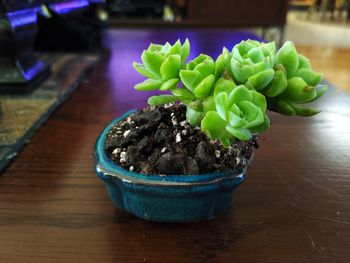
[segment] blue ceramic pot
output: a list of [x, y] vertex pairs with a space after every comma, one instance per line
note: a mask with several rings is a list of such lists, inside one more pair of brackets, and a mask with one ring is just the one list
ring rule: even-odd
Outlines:
[[106, 186], [108, 194], [114, 204], [119, 208], [131, 213], [140, 218], [151, 221], [164, 222], [177, 222], [181, 223], [190, 222], [194, 222], [213, 218], [226, 210], [230, 207], [233, 195], [237, 186], [241, 184], [244, 180], [246, 175], [246, 171], [239, 173], [231, 171], [197, 175], [170, 175], [166, 176], [156, 175], [146, 175], [126, 170], [109, 160], [104, 150], [105, 142], [107, 134], [113, 125], [127, 117], [135, 111], [130, 111], [111, 122], [102, 132], [97, 140], [95, 148], [95, 165], [96, 173]]

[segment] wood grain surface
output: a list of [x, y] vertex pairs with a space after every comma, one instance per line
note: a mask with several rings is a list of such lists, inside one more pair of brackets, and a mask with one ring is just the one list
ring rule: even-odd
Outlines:
[[[100, 63], [88, 82], [83, 84], [64, 104], [40, 130], [0, 179], [0, 262], [207, 262], [306, 262], [310, 263], [335, 262], [349, 262], [350, 249], [350, 98], [333, 87], [317, 105], [324, 111], [313, 118], [285, 117], [271, 114], [272, 128], [260, 137], [260, 149], [256, 151], [254, 164], [249, 170], [247, 180], [239, 189], [230, 210], [216, 219], [195, 224], [162, 224], [145, 222], [113, 207], [102, 184], [94, 174], [92, 152], [96, 138], [104, 126], [116, 116], [130, 108], [144, 106], [148, 93], [133, 92], [132, 85], [141, 80], [131, 68], [131, 62], [137, 59], [149, 41], [162, 42], [167, 38], [172, 41], [179, 37], [191, 37], [193, 54], [205, 52], [218, 55], [222, 46], [237, 38], [233, 32], [204, 30], [195, 31], [157, 30], [115, 30], [107, 33], [105, 40], [110, 52]], [[337, 64], [329, 56], [327, 65]]]

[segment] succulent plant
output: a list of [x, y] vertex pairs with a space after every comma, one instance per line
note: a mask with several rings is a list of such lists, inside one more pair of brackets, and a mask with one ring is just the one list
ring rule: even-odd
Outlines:
[[243, 85], [236, 86], [231, 80], [220, 78], [216, 83], [214, 93], [214, 103], [215, 107], [208, 111], [206, 113], [201, 123], [201, 130], [213, 140], [218, 139], [221, 141], [224, 146], [229, 146], [234, 138], [237, 138], [241, 140], [249, 140], [253, 134], [261, 133], [269, 128], [269, 120], [266, 114], [267, 105], [265, 97], [257, 91], [250, 90]]
[[322, 79], [322, 74], [313, 71], [310, 63], [308, 59], [302, 55], [298, 54], [293, 43], [288, 40], [277, 53], [275, 63], [276, 75], [269, 87], [261, 92], [268, 97], [269, 108], [285, 115], [291, 115], [310, 116], [319, 113], [319, 110], [311, 108], [302, 108], [296, 104], [311, 102], [319, 98], [327, 91], [327, 85], [318, 85]]
[[143, 91], [157, 90], [158, 89], [162, 91], [169, 90], [178, 84], [179, 80], [179, 74], [180, 70], [184, 65], [184, 63], [189, 54], [190, 46], [188, 39], [187, 38], [182, 46], [179, 39], [174, 45], [170, 45], [167, 41], [166, 45], [150, 44], [147, 50], [144, 50], [141, 56], [142, 64], [135, 62], [133, 64], [134, 68], [142, 75], [149, 78], [143, 82], [136, 85], [135, 89]]
[[264, 89], [272, 80], [274, 76], [275, 72], [273, 68], [274, 64], [276, 49], [274, 42], [266, 43], [260, 43], [256, 41], [250, 40], [246, 40], [248, 41], [243, 41], [235, 46], [232, 50], [230, 60], [228, 64], [228, 72], [234, 79], [238, 83], [245, 84], [248, 86], [253, 88], [258, 91]]
[[[287, 41], [277, 53], [275, 43], [261, 43], [251, 40], [244, 41], [234, 46], [231, 53], [225, 48], [215, 61], [209, 56], [202, 54], [185, 64], [186, 59], [189, 54], [190, 45], [187, 39], [182, 46], [179, 40], [172, 46], [168, 43], [161, 45], [151, 44], [148, 49], [143, 52], [141, 58], [144, 64], [134, 63], [135, 69], [148, 79], [134, 87], [138, 90], [155, 90], [166, 91], [171, 94], [153, 96], [148, 99], [149, 105], [158, 105], [181, 100], [187, 107], [186, 118], [193, 125], [200, 126], [203, 132], [213, 140], [220, 140], [225, 147], [230, 146], [234, 140], [249, 140], [253, 135], [262, 133], [269, 128], [270, 122], [266, 113], [267, 109], [273, 110], [286, 115], [310, 116], [320, 112], [311, 108], [302, 108], [298, 104], [311, 102], [322, 96], [328, 88], [324, 85], [318, 85], [322, 79], [322, 75], [312, 70], [309, 60], [297, 52], [292, 42]], [[181, 79], [182, 85], [178, 85]]]
[[260, 92], [267, 97], [268, 108], [286, 115], [296, 115], [307, 116], [314, 115], [320, 111], [312, 108], [302, 108], [296, 104], [312, 102], [324, 94], [327, 89], [325, 85], [316, 86], [322, 81], [322, 74], [316, 72], [312, 70], [311, 65], [308, 59], [302, 55], [298, 54], [293, 43], [288, 40], [276, 54], [276, 48], [274, 42], [266, 43], [260, 43], [256, 41], [249, 40], [241, 42], [234, 47], [229, 55], [229, 61], [226, 65], [227, 71], [237, 83], [243, 84]]

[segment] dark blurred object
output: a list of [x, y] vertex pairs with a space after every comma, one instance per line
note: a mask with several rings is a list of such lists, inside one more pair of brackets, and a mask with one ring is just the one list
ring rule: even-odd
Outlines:
[[249, 0], [251, 1], [243, 0], [218, 0], [214, 1], [210, 0], [192, 0], [188, 1], [188, 20], [194, 23], [200, 23], [204, 25], [231, 26], [284, 26], [286, 22], [286, 17], [288, 6], [288, 0]]
[[0, 14], [4, 14], [7, 12], [9, 12], [19, 10], [27, 9], [40, 6], [42, 4], [47, 1], [41, 0], [4, 0], [0, 1]]
[[126, 18], [131, 17], [141, 17], [154, 18], [158, 18], [162, 17], [164, 4], [164, 1], [160, 0], [107, 0], [106, 5], [109, 12], [113, 15], [124, 17]]
[[36, 18], [37, 14], [40, 10], [40, 6], [43, 1], [30, 1], [32, 0], [23, 1], [5, 0], [0, 3], [0, 87], [0, 92], [15, 90], [16, 85], [20, 85], [27, 84], [33, 80], [47, 72], [48, 68], [42, 61], [37, 60], [33, 52], [33, 44], [37, 31]]
[[38, 18], [38, 35], [35, 44], [35, 49], [41, 51], [60, 51], [79, 52], [95, 50], [99, 49], [101, 46], [101, 29], [107, 25], [105, 20], [107, 17], [99, 17], [100, 12], [104, 9], [99, 9], [104, 1], [91, 0], [91, 1], [84, 0], [82, 1], [73, 1], [74, 4], [68, 5], [65, 3], [52, 3], [48, 4], [48, 10], [49, 16], [39, 15]]
[[34, 43], [36, 43], [36, 48], [41, 51], [83, 51], [95, 49], [99, 47], [100, 40], [99, 33], [101, 28], [105, 26], [107, 17], [104, 8], [104, 0], [4, 0], [0, 2], [0, 93], [27, 92], [37, 85], [49, 71], [47, 65], [35, 57], [34, 52]]

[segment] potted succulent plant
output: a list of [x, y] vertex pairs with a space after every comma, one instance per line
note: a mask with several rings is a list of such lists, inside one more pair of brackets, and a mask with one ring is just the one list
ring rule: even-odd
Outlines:
[[207, 55], [203, 54], [186, 63], [190, 50], [190, 44], [187, 39], [182, 45], [179, 40], [171, 46], [168, 42], [164, 45], [151, 44], [141, 55], [142, 63], [134, 63], [134, 68], [148, 79], [134, 86], [137, 90], [144, 91], [159, 90], [167, 94], [152, 96], [148, 99], [149, 106], [141, 110], [130, 111], [110, 123], [103, 131], [97, 140], [95, 153], [96, 171], [107, 187], [108, 193], [115, 205], [143, 219], [164, 222], [192, 222], [214, 217], [227, 209], [230, 205], [235, 188], [244, 181], [247, 169], [252, 158], [253, 148], [257, 146], [257, 137], [271, 126], [266, 111], [271, 110], [286, 115], [310, 116], [319, 113], [316, 109], [300, 107], [300, 105], [316, 100], [325, 93], [327, 87], [319, 84], [322, 79], [322, 75], [313, 71], [308, 59], [297, 52], [292, 42], [287, 42], [277, 51], [274, 42], [262, 43], [251, 40], [244, 41], [234, 46], [231, 52], [225, 48], [216, 60]]

